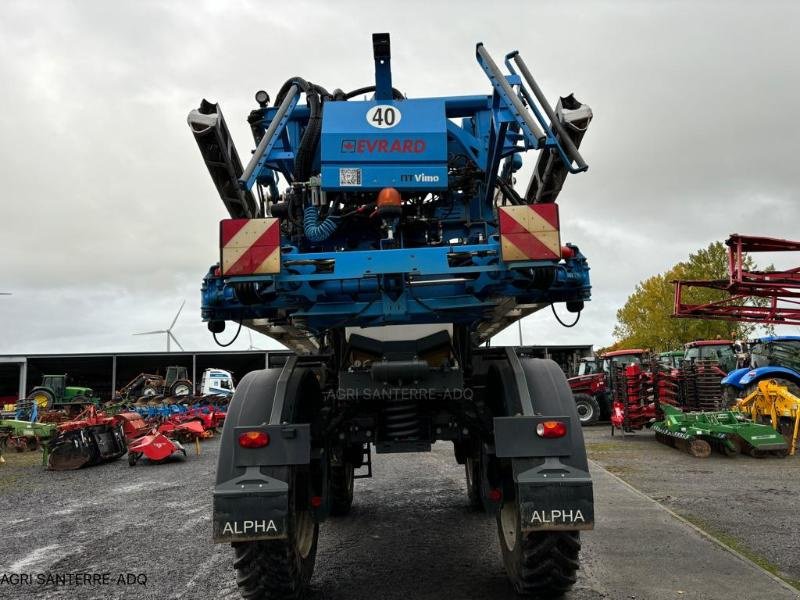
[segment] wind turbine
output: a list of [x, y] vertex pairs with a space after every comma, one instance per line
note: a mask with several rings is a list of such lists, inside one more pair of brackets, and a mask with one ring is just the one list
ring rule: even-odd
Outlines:
[[172, 333], [172, 330], [177, 321], [180, 314], [185, 304], [185, 299], [176, 314], [170, 326], [164, 330], [158, 330], [146, 332], [135, 333], [132, 335], [141, 335], [166, 334], [166, 348], [167, 352], [171, 352], [170, 340], [174, 341], [177, 346], [183, 351], [185, 351], [184, 349], [177, 339]]

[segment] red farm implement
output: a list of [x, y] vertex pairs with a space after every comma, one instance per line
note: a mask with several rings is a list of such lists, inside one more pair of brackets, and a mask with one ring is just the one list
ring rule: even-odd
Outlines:
[[57, 427], [57, 433], [50, 442], [47, 449], [47, 465], [50, 470], [72, 470], [118, 459], [127, 452], [127, 443], [122, 424], [114, 417], [98, 413], [94, 405], [90, 405], [73, 420], [61, 423]]
[[163, 462], [177, 452], [181, 452], [186, 457], [186, 451], [179, 442], [168, 437], [164, 434], [155, 429], [143, 436], [142, 436], [131, 442], [128, 448], [128, 462], [130, 466], [134, 466], [142, 457], [147, 458], [150, 462], [155, 463]]
[[[675, 281], [674, 317], [753, 322], [767, 324], [789, 324], [800, 325], [800, 267], [779, 271], [750, 271], [743, 266], [747, 253], [764, 252], [781, 252], [800, 251], [800, 241], [732, 234], [726, 242], [729, 249], [729, 279], [707, 281], [693, 280]], [[684, 300], [684, 291], [691, 288], [716, 289], [727, 293], [727, 297], [703, 303], [689, 303]]]
[[613, 396], [611, 420], [612, 426], [612, 436], [615, 429], [619, 429], [626, 433], [642, 429], [656, 418], [656, 405], [651, 398], [654, 390], [652, 375], [648, 371], [643, 371], [640, 364], [613, 365], [611, 373]]
[[114, 419], [121, 425], [128, 444], [129, 465], [134, 466], [143, 456], [152, 462], [161, 462], [176, 452], [182, 452], [185, 456], [185, 451], [181, 445], [176, 439], [195, 443], [199, 455], [198, 439], [206, 434], [203, 424], [197, 419], [181, 422], [176, 419], [168, 419], [156, 425], [145, 420], [139, 413], [130, 411], [117, 414]]
[[126, 440], [129, 442], [148, 433], [151, 428], [139, 413], [131, 411], [118, 413], [115, 417], [116, 421], [121, 424]]
[[612, 404], [614, 395], [612, 371], [617, 367], [629, 364], [640, 364], [648, 356], [648, 351], [641, 349], [625, 349], [609, 352], [595, 358], [582, 360], [580, 366], [578, 375], [568, 380], [576, 404], [578, 416], [582, 425], [590, 425], [595, 423], [599, 420], [608, 420], [614, 412]]

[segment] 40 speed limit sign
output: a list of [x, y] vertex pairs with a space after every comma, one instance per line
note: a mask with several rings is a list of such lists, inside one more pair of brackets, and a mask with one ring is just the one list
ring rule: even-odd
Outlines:
[[374, 127], [384, 129], [391, 128], [398, 124], [402, 117], [400, 110], [396, 107], [391, 105], [376, 105], [368, 110], [366, 114], [366, 119], [369, 124]]

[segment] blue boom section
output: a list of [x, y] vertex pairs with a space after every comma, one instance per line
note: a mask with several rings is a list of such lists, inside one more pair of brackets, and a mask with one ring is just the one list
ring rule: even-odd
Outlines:
[[[480, 322], [491, 318], [494, 309], [505, 300], [514, 299], [517, 304], [548, 304], [556, 302], [579, 302], [591, 298], [587, 262], [574, 246], [575, 256], [558, 264], [548, 261], [530, 261], [510, 268], [499, 260], [500, 246], [495, 239], [483, 244], [450, 246], [431, 248], [383, 250], [379, 252], [359, 251], [336, 253], [302, 253], [294, 249], [282, 255], [282, 273], [274, 276], [245, 276], [225, 278], [214, 275], [214, 265], [203, 283], [203, 316], [208, 321], [230, 320], [235, 321], [265, 318], [280, 324], [291, 318], [292, 324], [318, 335], [328, 329], [346, 326], [366, 327], [391, 324], [453, 323], [476, 327]], [[252, 283], [260, 286], [259, 296], [266, 301], [247, 304], [238, 299], [236, 283]], [[319, 272], [313, 263], [326, 262], [330, 272]], [[452, 266], [460, 261], [469, 262], [468, 266]]]
[[[206, 102], [188, 118], [215, 182], [232, 217], [280, 219], [280, 272], [223, 276], [217, 264], [211, 267], [202, 286], [202, 314], [212, 331], [221, 331], [223, 321], [246, 322], [261, 318], [318, 336], [333, 328], [394, 324], [451, 323], [467, 326], [477, 343], [519, 317], [553, 303], [567, 303], [567, 310], [578, 313], [590, 296], [589, 266], [577, 246], [555, 247], [561, 260], [526, 247], [511, 256], [499, 226], [501, 207], [532, 204], [534, 191], [546, 189], [549, 202], [555, 198], [567, 173], [586, 170], [577, 148], [592, 113], [572, 97], [562, 98], [555, 110], [536, 101], [539, 90], [526, 68], [503, 75], [479, 43], [476, 56], [492, 87], [492, 94], [408, 99], [392, 87], [389, 56], [376, 57], [376, 85], [346, 94], [293, 78], [282, 87], [273, 107], [263, 102], [248, 119], [258, 146], [248, 166], [242, 170], [230, 139], [217, 107]], [[524, 198], [514, 190], [514, 177], [527, 151], [539, 151], [535, 178]], [[200, 141], [210, 131], [216, 135], [213, 143]], [[536, 215], [525, 226], [535, 234]], [[258, 209], [251, 194], [254, 187], [261, 201]], [[551, 249], [558, 229], [549, 232]], [[373, 93], [371, 100], [349, 100]]]

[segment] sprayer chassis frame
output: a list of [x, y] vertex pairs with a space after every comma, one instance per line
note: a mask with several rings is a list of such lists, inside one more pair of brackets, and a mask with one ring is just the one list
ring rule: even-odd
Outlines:
[[[581, 429], [568, 389], [563, 413], [555, 414], [529, 393], [529, 376], [523, 367], [523, 361], [533, 361], [538, 369], [552, 369], [563, 377], [559, 367], [552, 360], [520, 359], [513, 347], [484, 348], [473, 354], [473, 377], [458, 369], [431, 386], [440, 390], [459, 383], [466, 389], [478, 389], [492, 364], [506, 370], [506, 392], [520, 397], [520, 414], [490, 417], [481, 424], [466, 421], [464, 416], [486, 400], [483, 396], [457, 403], [458, 412], [442, 410], [425, 431], [427, 436], [415, 442], [381, 440], [379, 426], [363, 413], [363, 397], [348, 412], [348, 417], [321, 436], [338, 411], [323, 410], [313, 423], [285, 422], [284, 406], [295, 401], [296, 377], [309, 369], [319, 378], [330, 363], [330, 356], [289, 356], [283, 366], [250, 373], [248, 377], [268, 383], [254, 396], [241, 394], [252, 385], [242, 381], [225, 426], [232, 440], [245, 431], [264, 431], [272, 441], [263, 449], [251, 450], [223, 442], [214, 494], [213, 535], [215, 543], [225, 543], [286, 538], [287, 533], [289, 468], [296, 467], [318, 473], [323, 503], [312, 511], [318, 523], [329, 517], [329, 498], [325, 491], [330, 462], [346, 448], [363, 448], [369, 453], [368, 445], [373, 443], [377, 452], [428, 452], [433, 441], [452, 441], [458, 463], [465, 464], [470, 448], [481, 448], [481, 494], [485, 510], [494, 515], [501, 505], [488, 499], [490, 488], [503, 487], [505, 496], [519, 503], [523, 531], [574, 531], [594, 528], [593, 486], [586, 461]], [[554, 419], [565, 422], [569, 436], [555, 440], [538, 437], [535, 433], [538, 423]], [[331, 387], [320, 390], [322, 398], [347, 384], [341, 374], [338, 383], [330, 382]], [[386, 388], [377, 383], [363, 391], [379, 392]], [[501, 462], [507, 475], [497, 475]], [[409, 390], [408, 384], [389, 388]]]
[[[291, 312], [291, 318], [305, 321], [305, 328], [318, 335], [346, 319], [349, 326], [426, 323], [447, 321], [456, 324], [469, 324], [481, 320], [487, 312], [509, 298], [514, 298], [517, 305], [527, 305], [528, 312], [554, 302], [578, 302], [590, 299], [587, 263], [576, 247], [571, 246], [575, 255], [560, 264], [549, 261], [521, 261], [510, 264], [501, 262], [500, 242], [495, 238], [484, 244], [329, 253], [301, 253], [294, 248], [286, 249], [281, 256], [282, 269], [280, 274], [220, 277], [211, 269], [203, 284], [203, 319], [209, 321], [268, 319], [274, 324], [281, 324], [284, 311]], [[233, 286], [242, 283], [255, 283], [262, 286], [263, 293], [277, 293], [271, 302], [244, 305], [238, 301]], [[538, 270], [547, 273], [551, 284], [545, 289], [530, 287], [531, 273]], [[450, 267], [448, 256], [471, 256], [474, 264], [462, 267]], [[288, 270], [316, 270], [312, 263], [325, 264], [329, 272], [311, 272], [292, 274]], [[402, 283], [393, 298], [386, 294], [398, 277]], [[484, 339], [480, 336], [474, 343], [480, 344]]]

